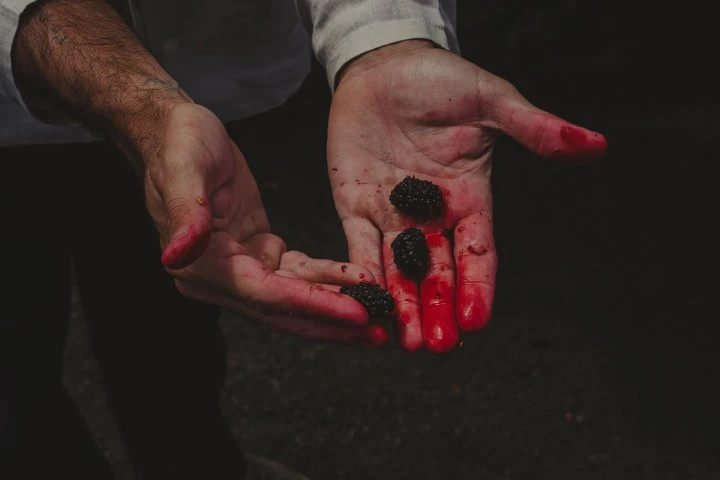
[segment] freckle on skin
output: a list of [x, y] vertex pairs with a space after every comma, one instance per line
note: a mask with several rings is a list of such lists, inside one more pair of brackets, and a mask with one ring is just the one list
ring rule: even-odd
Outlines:
[[347, 265], [342, 265], [341, 268], [341, 270], [344, 274], [347, 270]]

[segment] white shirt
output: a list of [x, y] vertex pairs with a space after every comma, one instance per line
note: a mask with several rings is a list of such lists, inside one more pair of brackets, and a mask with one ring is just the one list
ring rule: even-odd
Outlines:
[[[224, 122], [245, 118], [281, 105], [297, 90], [309, 72], [313, 51], [326, 70], [330, 86], [336, 74], [347, 61], [374, 48], [407, 39], [427, 39], [446, 49], [459, 52], [455, 31], [455, 0], [208, 0], [204, 1], [178, 0], [128, 0], [135, 32], [161, 64], [196, 102], [209, 108]], [[58, 125], [42, 123], [30, 114], [15, 84], [11, 66], [11, 51], [21, 12], [35, 0], [0, 0], [0, 145], [85, 142], [99, 138], [78, 124]]]

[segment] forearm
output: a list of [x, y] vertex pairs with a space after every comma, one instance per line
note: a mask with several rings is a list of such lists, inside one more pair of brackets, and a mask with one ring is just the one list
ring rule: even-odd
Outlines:
[[101, 0], [46, 0], [31, 5], [22, 15], [12, 51], [13, 71], [16, 83], [23, 96], [37, 99], [58, 109], [113, 140], [133, 161], [136, 168], [141, 168], [143, 163], [150, 160], [160, 149], [157, 133], [166, 113], [176, 104], [191, 101], [133, 34], [114, 10]]

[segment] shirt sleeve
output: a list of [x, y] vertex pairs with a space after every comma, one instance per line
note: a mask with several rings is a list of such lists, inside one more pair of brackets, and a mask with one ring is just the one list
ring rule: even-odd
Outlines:
[[0, 0], [0, 99], [19, 104], [28, 110], [15, 83], [12, 68], [12, 56], [11, 56], [13, 44], [18, 28], [20, 16], [25, 9], [36, 0]]
[[330, 85], [334, 88], [334, 81], [339, 70], [349, 61], [362, 54], [385, 45], [411, 39], [426, 39], [445, 49], [459, 53], [459, 47], [456, 34], [456, 0], [297, 0], [300, 16], [312, 34], [313, 49], [320, 63], [325, 67]]

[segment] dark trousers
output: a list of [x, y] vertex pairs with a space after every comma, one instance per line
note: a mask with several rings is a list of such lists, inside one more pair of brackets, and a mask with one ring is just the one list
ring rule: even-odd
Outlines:
[[102, 480], [112, 478], [112, 471], [95, 444], [62, 383], [63, 357], [71, 305], [71, 258], [75, 266], [75, 275], [87, 321], [92, 350], [102, 369], [104, 385], [138, 479], [241, 479], [244, 475], [244, 460], [218, 406], [226, 371], [226, 359], [218, 308], [186, 299], [177, 292], [170, 276], [161, 268], [158, 236], [145, 208], [142, 184], [116, 149], [103, 142], [89, 145], [0, 148], [0, 277], [2, 281], [0, 320], [0, 478], [4, 480], [63, 478]]

